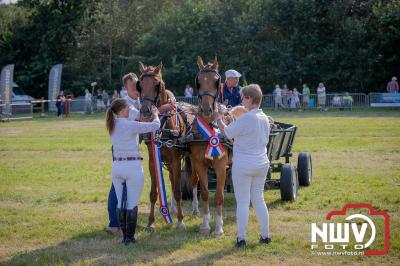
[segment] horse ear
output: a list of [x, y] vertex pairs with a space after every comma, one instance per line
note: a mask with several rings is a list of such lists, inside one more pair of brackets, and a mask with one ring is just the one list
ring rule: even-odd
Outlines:
[[139, 62], [139, 69], [141, 73], [144, 73], [145, 71], [145, 67], [143, 63], [141, 62]]
[[154, 73], [159, 74], [161, 71], [163, 67], [163, 65], [162, 60], [159, 65], [154, 69]]
[[218, 70], [219, 64], [218, 63], [217, 56], [215, 56], [213, 63], [211, 67], [212, 69], [217, 70]]
[[198, 56], [197, 59], [197, 64], [199, 68], [199, 69], [203, 69], [204, 67], [204, 63], [202, 58], [200, 57], [202, 56]]

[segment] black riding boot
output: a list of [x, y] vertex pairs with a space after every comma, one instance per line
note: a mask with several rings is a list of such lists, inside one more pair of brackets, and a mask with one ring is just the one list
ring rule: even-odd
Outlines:
[[138, 208], [137, 206], [131, 210], [127, 210], [126, 219], [126, 226], [127, 224], [126, 235], [125, 244], [127, 245], [130, 243], [134, 243], [135, 241], [135, 234], [137, 223], [137, 218]]
[[122, 243], [125, 243], [126, 239], [126, 215], [127, 217], [126, 209], [121, 209], [117, 208], [117, 214], [119, 222], [120, 227], [123, 234], [123, 238]]

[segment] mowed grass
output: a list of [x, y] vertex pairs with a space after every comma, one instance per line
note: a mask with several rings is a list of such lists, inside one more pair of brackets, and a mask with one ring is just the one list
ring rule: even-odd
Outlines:
[[[144, 232], [142, 226], [146, 225], [149, 206], [148, 194], [150, 182], [146, 159], [144, 166], [146, 173], [146, 185], [141, 200], [137, 244], [126, 247], [120, 244], [120, 239], [106, 233], [105, 228], [108, 222], [107, 211], [107, 197], [111, 182], [111, 159], [110, 144], [101, 115], [86, 116], [76, 115], [62, 120], [51, 118], [5, 123], [0, 123], [0, 264], [23, 265], [54, 265], [149, 264], [154, 265], [243, 264], [263, 265], [270, 264], [289, 264], [293, 265], [314, 264], [398, 264], [400, 257], [400, 208], [400, 111], [367, 111], [363, 110], [351, 112], [298, 112], [294, 113], [276, 112], [269, 113], [278, 121], [297, 124], [298, 130], [294, 146], [294, 163], [297, 163], [297, 152], [308, 151], [312, 152], [314, 181], [310, 187], [300, 189], [297, 201], [284, 203], [280, 201], [280, 191], [266, 191], [265, 196], [270, 215], [270, 229], [273, 242], [267, 246], [257, 244], [259, 233], [254, 210], [250, 213], [248, 233], [248, 246], [245, 250], [233, 248], [236, 236], [235, 213], [235, 202], [233, 194], [225, 193], [224, 225], [225, 237], [219, 238], [202, 236], [197, 232], [202, 218], [191, 216], [191, 202], [184, 201], [186, 230], [180, 231], [163, 223], [158, 211], [156, 215], [156, 233]], [[377, 209], [388, 211], [391, 217], [391, 245], [389, 254], [382, 256], [319, 256], [310, 254], [310, 227], [313, 222], [322, 223], [329, 211], [342, 208], [345, 203], [370, 203]], [[212, 192], [210, 205], [214, 207], [214, 196]], [[147, 159], [147, 153], [143, 145], [142, 153]], [[212, 227], [216, 224], [213, 218]]]

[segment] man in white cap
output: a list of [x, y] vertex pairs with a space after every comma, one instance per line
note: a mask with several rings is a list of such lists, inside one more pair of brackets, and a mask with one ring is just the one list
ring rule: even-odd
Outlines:
[[391, 81], [387, 84], [387, 92], [392, 93], [398, 93], [399, 91], [399, 85], [397, 81], [397, 78], [394, 76]]
[[231, 69], [225, 72], [225, 82], [222, 87], [219, 93], [218, 98], [218, 102], [219, 102], [227, 106], [229, 106], [233, 107], [242, 104], [240, 94], [241, 87], [239, 85], [239, 79], [242, 75], [237, 71], [233, 69]]

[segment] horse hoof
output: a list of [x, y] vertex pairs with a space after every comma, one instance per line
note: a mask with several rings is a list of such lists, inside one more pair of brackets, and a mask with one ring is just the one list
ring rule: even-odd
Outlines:
[[198, 216], [200, 214], [199, 210], [193, 210], [192, 213], [193, 216]]
[[224, 231], [222, 230], [218, 231], [213, 231], [211, 235], [214, 237], [220, 237], [224, 236]]
[[200, 234], [205, 235], [209, 235], [210, 233], [210, 228], [200, 228]]
[[145, 231], [151, 233], [155, 232], [155, 228], [152, 226], [146, 226], [144, 229]]
[[178, 222], [176, 226], [176, 229], [181, 230], [182, 230], [186, 229], [186, 225], [182, 222]]

